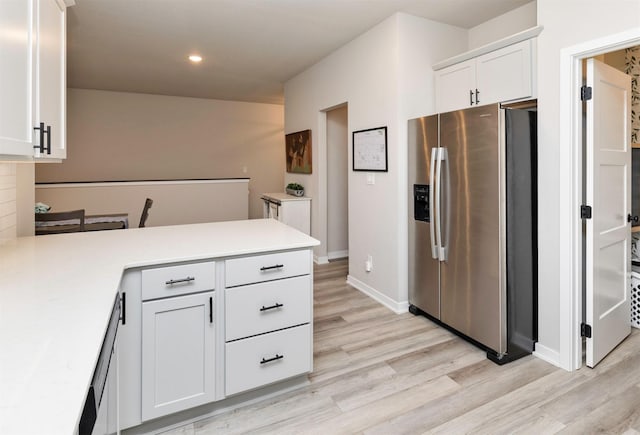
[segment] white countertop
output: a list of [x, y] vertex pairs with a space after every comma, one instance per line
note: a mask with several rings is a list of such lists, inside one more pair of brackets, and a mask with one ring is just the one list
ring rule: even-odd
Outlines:
[[273, 219], [254, 220], [53, 235], [19, 238], [0, 247], [0, 434], [72, 434], [76, 429], [106, 329], [112, 306], [124, 269], [173, 262], [232, 256], [278, 250], [304, 248], [319, 245], [318, 241]]
[[264, 193], [260, 196], [263, 198], [267, 198], [279, 201], [309, 201], [312, 199], [306, 196], [300, 197], [283, 193], [275, 192], [277, 193]]

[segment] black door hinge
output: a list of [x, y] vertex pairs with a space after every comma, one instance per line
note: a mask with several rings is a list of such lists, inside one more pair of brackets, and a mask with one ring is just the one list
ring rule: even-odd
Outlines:
[[592, 327], [589, 325], [585, 323], [581, 323], [581, 335], [582, 337], [591, 338], [592, 336]]
[[581, 219], [591, 219], [592, 217], [592, 208], [591, 206], [583, 205], [580, 208], [580, 213]]
[[581, 100], [584, 101], [591, 100], [592, 98], [592, 87], [590, 87], [585, 85], [581, 87]]

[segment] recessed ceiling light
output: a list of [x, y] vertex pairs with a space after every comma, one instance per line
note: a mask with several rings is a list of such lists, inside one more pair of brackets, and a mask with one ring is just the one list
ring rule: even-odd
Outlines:
[[202, 57], [199, 55], [191, 55], [187, 58], [192, 62], [194, 63], [198, 63], [202, 61]]

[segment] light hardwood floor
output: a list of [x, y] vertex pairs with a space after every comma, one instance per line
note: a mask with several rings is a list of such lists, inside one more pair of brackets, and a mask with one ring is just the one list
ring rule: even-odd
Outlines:
[[314, 368], [309, 385], [289, 393], [172, 430], [169, 434], [355, 434], [440, 434], [565, 433], [574, 434], [597, 433], [640, 434], [640, 334], [637, 330], [595, 369], [584, 368], [570, 374], [531, 356], [500, 367], [485, 358], [485, 353], [428, 320], [408, 313], [397, 315], [345, 283], [347, 268], [345, 260], [315, 268], [314, 303]]

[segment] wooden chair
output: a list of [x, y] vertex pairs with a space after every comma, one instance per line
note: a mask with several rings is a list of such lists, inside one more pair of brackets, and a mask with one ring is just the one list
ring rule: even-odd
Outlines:
[[146, 198], [139, 224], [139, 228], [141, 228], [145, 227], [146, 221], [148, 217], [148, 212], [151, 207], [152, 207], [153, 201], [152, 199], [148, 198]]
[[[35, 213], [35, 224], [36, 222], [35, 234], [38, 235], [64, 233], [77, 232], [81, 232], [85, 231], [85, 210], [84, 209], [62, 212]], [[38, 226], [37, 223], [45, 223], [49, 225]]]

